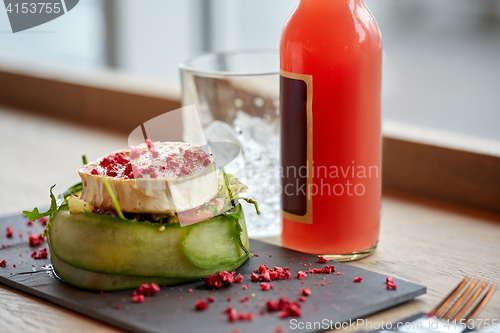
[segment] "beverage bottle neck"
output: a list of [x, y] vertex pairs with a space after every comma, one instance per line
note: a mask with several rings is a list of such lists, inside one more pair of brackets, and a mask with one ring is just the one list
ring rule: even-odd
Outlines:
[[321, 10], [327, 12], [331, 10], [340, 11], [346, 10], [352, 12], [356, 9], [362, 8], [366, 7], [364, 1], [365, 0], [300, 0], [297, 9], [302, 9], [300, 8], [315, 10]]

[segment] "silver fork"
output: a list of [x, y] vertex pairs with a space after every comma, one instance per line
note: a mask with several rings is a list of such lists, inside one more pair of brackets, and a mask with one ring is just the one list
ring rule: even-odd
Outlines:
[[[487, 279], [480, 283], [478, 278], [471, 279], [468, 275], [461, 282], [443, 301], [426, 316], [415, 321], [405, 327], [398, 330], [405, 333], [426, 331], [431, 332], [461, 332], [471, 330], [470, 323], [474, 324], [474, 320], [489, 300], [496, 289], [497, 284], [493, 284], [486, 290], [488, 283]], [[483, 297], [479, 298], [480, 294]]]

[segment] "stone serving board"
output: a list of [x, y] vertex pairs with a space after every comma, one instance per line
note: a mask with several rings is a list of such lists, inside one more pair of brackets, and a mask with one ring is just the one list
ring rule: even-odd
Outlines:
[[[335, 274], [308, 275], [304, 280], [296, 278], [297, 271], [312, 268], [321, 268], [326, 265], [317, 263], [317, 257], [254, 240], [249, 241], [253, 252], [259, 256], [250, 259], [236, 271], [244, 276], [243, 282], [223, 289], [216, 290], [206, 289], [202, 280], [186, 284], [163, 287], [154, 297], [146, 297], [144, 303], [132, 303], [132, 290], [100, 293], [76, 289], [59, 280], [51, 268], [50, 258], [35, 260], [29, 255], [40, 247], [47, 247], [47, 243], [33, 248], [28, 245], [28, 233], [39, 234], [43, 231], [43, 224], [37, 221], [28, 227], [26, 217], [20, 214], [0, 219], [0, 261], [6, 259], [7, 267], [0, 267], [0, 283], [94, 319], [130, 332], [277, 332], [315, 332], [324, 329], [301, 330], [293, 329], [294, 325], [290, 320], [295, 318], [299, 322], [343, 322], [369, 315], [408, 301], [426, 292], [426, 287], [396, 278], [397, 290], [387, 290], [384, 275], [341, 263], [331, 262], [336, 268]], [[265, 302], [270, 299], [278, 300], [282, 295], [296, 302], [303, 287], [309, 287], [312, 293], [302, 305], [303, 317], [279, 319], [276, 312], [266, 312]], [[290, 267], [293, 279], [274, 281], [274, 289], [262, 292], [259, 283], [252, 283], [249, 278], [252, 271], [257, 269], [261, 263], [271, 268], [275, 266]], [[231, 324], [222, 312], [229, 306], [235, 307], [238, 312], [254, 312], [254, 321], [238, 321]], [[216, 299], [206, 311], [196, 311], [193, 306], [198, 299], [205, 299], [210, 296]], [[9, 225], [14, 228], [14, 237], [6, 238], [6, 229]], [[359, 283], [352, 282], [358, 275], [364, 280]], [[238, 302], [247, 296], [250, 301]], [[247, 284], [249, 288], [245, 290], [241, 287]]]

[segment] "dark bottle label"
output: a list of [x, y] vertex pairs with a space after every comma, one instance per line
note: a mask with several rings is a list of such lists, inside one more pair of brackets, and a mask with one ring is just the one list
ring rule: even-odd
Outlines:
[[281, 152], [282, 174], [282, 216], [289, 220], [305, 223], [312, 223], [312, 199], [310, 193], [312, 179], [312, 76], [280, 71], [280, 105], [281, 127]]

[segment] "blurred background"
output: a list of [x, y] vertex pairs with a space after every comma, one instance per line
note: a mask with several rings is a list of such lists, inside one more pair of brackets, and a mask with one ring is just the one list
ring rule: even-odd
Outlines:
[[[84, 0], [74, 10], [53, 21], [23, 32], [12, 34], [5, 11], [0, 11], [0, 58], [16, 61], [35, 61], [46, 65], [71, 66], [89, 70], [106, 69], [131, 75], [140, 79], [154, 80], [167, 83], [178, 93], [179, 79], [177, 64], [188, 56], [203, 51], [248, 48], [278, 48], [281, 29], [297, 2], [289, 0], [263, 0], [245, 1], [223, 0], [188, 0], [184, 1], [164, 0]], [[383, 35], [385, 52], [384, 75], [384, 120], [403, 122], [467, 134], [500, 141], [500, 61], [500, 0], [365, 0], [377, 20]]]
[[[81, 0], [74, 9], [54, 20], [33, 28], [13, 34], [5, 10], [0, 10], [0, 184], [0, 214], [15, 213], [46, 201], [48, 188], [56, 181], [61, 191], [77, 182], [82, 153], [92, 160], [127, 145], [127, 135], [140, 124], [166, 112], [180, 107], [180, 79], [178, 64], [189, 56], [202, 51], [248, 49], [278, 49], [281, 30], [299, 0], [183, 0]], [[384, 43], [383, 121], [384, 147], [383, 188], [457, 202], [498, 211], [500, 138], [500, 0], [364, 0], [379, 23]], [[167, 130], [181, 141], [180, 116]], [[454, 156], [450, 151], [487, 154], [478, 160], [466, 154]], [[431, 147], [451, 148], [446, 154]], [[446, 163], [436, 158], [447, 157]], [[413, 146], [407, 142], [425, 144]]]

